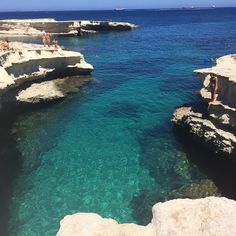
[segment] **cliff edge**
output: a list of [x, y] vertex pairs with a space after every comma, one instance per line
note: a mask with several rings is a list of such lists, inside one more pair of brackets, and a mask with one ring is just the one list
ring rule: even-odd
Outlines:
[[43, 45], [14, 42], [10, 42], [10, 50], [0, 52], [0, 98], [5, 97], [5, 95], [12, 90], [18, 88], [18, 92], [15, 96], [15, 100], [19, 102], [35, 103], [63, 97], [68, 93], [75, 90], [83, 84], [86, 80], [83, 76], [90, 75], [93, 70], [93, 66], [87, 63], [81, 53], [63, 49], [59, 46], [56, 50], [54, 46], [50, 47], [44, 47]]
[[[177, 109], [174, 113], [172, 122], [178, 127], [186, 131], [201, 142], [210, 149], [215, 152], [224, 156], [236, 157], [236, 55], [227, 55], [216, 60], [216, 65], [210, 68], [195, 70], [195, 73], [199, 74], [203, 81], [203, 87], [200, 92], [200, 94], [204, 102], [200, 104], [194, 104], [189, 107], [182, 107]], [[209, 74], [215, 74], [218, 78], [218, 89], [217, 100], [214, 102], [210, 102], [211, 94], [209, 84]]]
[[102, 31], [124, 31], [131, 30], [137, 27], [137, 25], [126, 22], [97, 21], [89, 20], [81, 20], [61, 21], [57, 21], [53, 19], [12, 19], [10, 20], [0, 20], [0, 37], [17, 37], [40, 36], [45, 33], [49, 33], [53, 35], [64, 36], [73, 36], [85, 34], [90, 33], [94, 33]]
[[151, 223], [146, 226], [142, 226], [134, 224], [118, 224], [115, 220], [109, 219], [105, 219], [96, 214], [90, 213], [80, 213], [73, 215], [66, 216], [61, 222], [61, 226], [57, 236], [94, 236], [98, 235], [103, 236], [167, 236], [171, 235], [178, 236], [206, 236], [210, 235], [219, 236], [229, 236], [236, 235], [236, 202], [225, 198], [209, 197], [208, 198], [195, 200], [185, 199], [172, 200], [164, 203], [158, 203], [152, 208], [153, 216]]

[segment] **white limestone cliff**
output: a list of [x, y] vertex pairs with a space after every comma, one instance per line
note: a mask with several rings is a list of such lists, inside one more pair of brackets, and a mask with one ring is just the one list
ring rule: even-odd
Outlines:
[[115, 220], [109, 219], [105, 219], [96, 214], [90, 213], [80, 213], [73, 215], [66, 216], [60, 223], [60, 229], [57, 234], [57, 236], [132, 236], [208, 236], [212, 235], [217, 236], [229, 236], [236, 235], [236, 202], [225, 198], [209, 197], [207, 198], [194, 200], [188, 199], [183, 199], [173, 200], [163, 203], [159, 203], [154, 206], [152, 210], [153, 214], [153, 217], [150, 223], [146, 226], [142, 226], [134, 224], [118, 224]]
[[[21, 88], [22, 85], [27, 84], [29, 88], [24, 91], [20, 90], [16, 98], [17, 101], [30, 103], [28, 102], [36, 103], [42, 101], [47, 101], [63, 97], [70, 92], [73, 91], [84, 81], [81, 75], [90, 75], [93, 70], [93, 66], [87, 63], [81, 53], [63, 49], [59, 47], [55, 50], [54, 46], [48, 47], [44, 47], [43, 45], [14, 42], [10, 42], [10, 46], [11, 50], [4, 51], [0, 51], [0, 96], [2, 97], [14, 88]], [[69, 78], [72, 77], [68, 84], [66, 82]], [[59, 78], [65, 78], [62, 80], [56, 80]], [[75, 82], [76, 79], [80, 81]], [[38, 83], [36, 84], [30, 85], [33, 83]], [[48, 82], [41, 82], [46, 81]]]
[[59, 48], [57, 50], [52, 47], [48, 48], [41, 45], [35, 44], [28, 44], [15, 42], [11, 42], [10, 46], [13, 50], [0, 52], [0, 87], [2, 90], [10, 87], [17, 86], [22, 83], [26, 81], [35, 80], [41, 79], [54, 74], [68, 75], [69, 74], [90, 74], [93, 70], [92, 65], [86, 63], [82, 54], [78, 52], [70, 51]]
[[68, 94], [78, 92], [81, 86], [82, 86], [87, 82], [92, 80], [94, 79], [90, 76], [71, 76], [69, 77], [47, 81], [39, 83], [35, 83], [31, 85], [27, 88], [19, 92], [16, 98], [17, 101], [23, 103], [27, 103], [34, 104], [38, 103], [47, 102], [54, 100], [60, 99], [66, 97]]
[[[236, 129], [235, 131], [236, 123], [236, 55], [227, 55], [216, 60], [216, 65], [210, 68], [195, 70], [195, 73], [199, 74], [203, 79], [203, 87], [200, 92], [200, 95], [207, 104], [195, 104], [191, 107], [178, 108], [174, 113], [173, 123], [177, 126], [191, 134], [198, 139], [214, 152], [219, 153], [225, 156], [229, 156], [236, 157]], [[211, 94], [209, 86], [209, 74], [213, 74], [217, 76], [219, 85], [217, 99], [215, 102], [210, 102]]]
[[47, 32], [53, 35], [64, 36], [62, 35], [73, 36], [83, 34], [83, 30], [88, 32], [91, 31], [95, 32], [104, 31], [121, 31], [130, 30], [137, 27], [136, 25], [126, 22], [119, 22], [99, 21], [81, 20], [61, 21], [57, 21], [53, 19], [13, 19], [9, 20], [0, 20], [0, 37], [7, 37], [40, 36]]
[[209, 73], [215, 74], [218, 78], [219, 87], [217, 101], [209, 104], [208, 110], [210, 115], [214, 118], [225, 124], [230, 124], [228, 125], [236, 126], [236, 55], [227, 55], [216, 60], [216, 66], [206, 69], [196, 70], [194, 71], [204, 78], [204, 87], [201, 91], [202, 98], [209, 102], [210, 95], [209, 90], [207, 86], [209, 78]]

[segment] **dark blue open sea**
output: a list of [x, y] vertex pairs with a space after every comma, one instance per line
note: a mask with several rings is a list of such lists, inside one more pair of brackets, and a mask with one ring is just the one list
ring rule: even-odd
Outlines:
[[[187, 144], [172, 128], [171, 120], [173, 111], [176, 107], [186, 103], [197, 102], [201, 82], [197, 76], [193, 74], [193, 69], [211, 66], [210, 59], [236, 52], [236, 8], [203, 10], [185, 10], [159, 11], [151, 10], [129, 11], [103, 11], [0, 13], [0, 18], [40, 18], [51, 17], [59, 20], [80, 19], [127, 21], [141, 26], [131, 32], [119, 32], [103, 33], [83, 38], [69, 37], [60, 39], [60, 44], [84, 54], [87, 61], [94, 66], [93, 76], [95, 80], [84, 86], [79, 93], [72, 95], [60, 103], [29, 111], [17, 117], [11, 129], [14, 145], [14, 157], [17, 163], [11, 184], [11, 192], [8, 203], [8, 220], [9, 235], [20, 236], [53, 236], [59, 230], [59, 222], [65, 215], [80, 212], [94, 212], [106, 217], [112, 217], [121, 223], [132, 222], [147, 224], [151, 218], [151, 207], [154, 203], [181, 196], [179, 189], [208, 180], [214, 183], [224, 196], [235, 197], [236, 187], [230, 181], [235, 176], [230, 164], [214, 158], [202, 151], [191, 142]], [[13, 152], [5, 148], [5, 154]]]

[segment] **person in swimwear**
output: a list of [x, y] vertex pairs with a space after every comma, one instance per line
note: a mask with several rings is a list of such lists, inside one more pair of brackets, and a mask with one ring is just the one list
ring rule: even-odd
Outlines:
[[46, 40], [46, 34], [43, 34], [42, 39], [44, 46], [45, 47], [46, 47], [46, 43], [47, 45]]
[[56, 37], [53, 41], [54, 46], [57, 51], [58, 48], [58, 39]]
[[51, 41], [50, 35], [47, 33], [45, 35], [45, 42], [48, 47], [50, 47]]
[[9, 43], [9, 40], [7, 39], [3, 41], [5, 42], [2, 43], [2, 47], [3, 51], [7, 51], [11, 50]]
[[212, 74], [211, 73], [210, 83], [209, 85], [211, 93], [211, 101], [209, 102], [215, 102], [216, 100], [216, 95], [218, 91], [218, 77]]

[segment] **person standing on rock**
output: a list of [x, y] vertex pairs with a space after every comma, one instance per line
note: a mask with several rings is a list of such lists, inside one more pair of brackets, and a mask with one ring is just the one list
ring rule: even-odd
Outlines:
[[210, 87], [211, 95], [211, 101], [209, 102], [214, 102], [216, 101], [216, 97], [218, 90], [218, 77], [214, 75], [211, 75], [209, 87]]
[[45, 48], [47, 43], [46, 40], [46, 34], [47, 33], [43, 34], [42, 39], [44, 46]]
[[47, 33], [46, 36], [46, 43], [48, 47], [50, 47], [51, 41], [50, 35]]
[[58, 39], [56, 37], [53, 41], [54, 46], [57, 51], [58, 49]]

